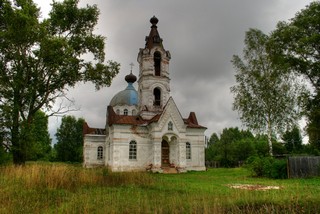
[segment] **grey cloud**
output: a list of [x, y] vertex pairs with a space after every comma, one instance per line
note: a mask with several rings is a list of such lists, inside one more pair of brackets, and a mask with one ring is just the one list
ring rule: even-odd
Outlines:
[[[234, 70], [230, 61], [233, 54], [241, 55], [245, 33], [250, 28], [257, 28], [267, 33], [274, 29], [278, 21], [285, 20], [293, 17], [295, 13], [311, 2], [311, 0], [285, 0], [281, 1], [273, 0], [267, 1], [259, 0], [255, 1], [249, 0], [227, 0], [223, 1], [211, 0], [201, 0], [197, 1], [187, 0], [165, 0], [161, 1], [149, 0], [130, 1], [122, 0], [81, 0], [80, 4], [97, 4], [101, 12], [99, 23], [96, 32], [107, 37], [106, 44], [106, 58], [121, 62], [121, 72], [114, 80], [110, 88], [105, 88], [98, 92], [95, 91], [93, 86], [89, 84], [81, 84], [70, 91], [69, 96], [74, 97], [77, 105], [81, 107], [81, 111], [71, 114], [84, 117], [91, 126], [104, 127], [106, 107], [115, 94], [126, 87], [124, 76], [129, 73], [131, 61], [137, 65], [136, 60], [139, 49], [144, 47], [145, 43], [144, 38], [149, 34], [150, 26], [149, 20], [154, 14], [159, 19], [158, 28], [160, 35], [163, 39], [164, 47], [171, 52], [172, 58], [170, 64], [172, 96], [180, 109], [182, 116], [187, 117], [190, 111], [195, 111], [199, 122], [208, 128], [206, 134], [210, 135], [214, 132], [220, 133], [224, 127], [241, 126], [237, 113], [232, 111], [232, 95], [229, 88], [235, 84], [234, 75]], [[138, 76], [138, 65], [132, 70]], [[39, 0], [39, 5], [44, 4]]]

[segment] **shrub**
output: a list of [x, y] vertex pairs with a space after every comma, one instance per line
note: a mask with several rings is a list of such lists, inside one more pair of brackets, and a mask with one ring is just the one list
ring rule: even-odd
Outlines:
[[287, 178], [287, 165], [286, 160], [280, 160], [270, 157], [264, 157], [253, 156], [249, 157], [246, 163], [246, 165], [252, 172], [254, 176], [261, 177], [265, 177], [277, 179], [283, 179]]
[[286, 179], [287, 177], [287, 161], [283, 159], [274, 159], [274, 161], [271, 168], [271, 172], [270, 176], [271, 178], [280, 179]]
[[3, 164], [5, 164], [11, 161], [11, 154], [9, 152], [5, 151], [5, 150], [1, 144], [0, 142], [0, 165]]

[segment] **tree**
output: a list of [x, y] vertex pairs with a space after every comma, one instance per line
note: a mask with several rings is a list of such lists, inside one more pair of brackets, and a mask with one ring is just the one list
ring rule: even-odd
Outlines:
[[5, 121], [6, 128], [10, 133], [10, 141], [14, 164], [24, 164], [26, 159], [26, 149], [30, 140], [29, 134], [32, 122], [36, 113], [40, 109], [57, 113], [68, 110], [63, 108], [52, 109], [58, 97], [64, 97], [68, 87], [74, 87], [77, 82], [93, 82], [97, 90], [105, 86], [109, 86], [113, 77], [119, 72], [119, 64], [111, 61], [104, 63], [104, 37], [93, 33], [96, 24], [98, 19], [99, 11], [96, 5], [77, 8], [78, 0], [66, 0], [62, 2], [53, 1], [49, 18], [43, 20], [39, 18], [40, 11], [32, 0], [15, 0], [12, 4], [12, 0], [1, 0], [0, 6], [0, 113]]
[[251, 29], [246, 32], [245, 41], [245, 47], [243, 51], [243, 60], [238, 56], [234, 54], [232, 61], [237, 73], [235, 75], [237, 85], [231, 87], [231, 91], [234, 95], [233, 109], [239, 112], [241, 121], [249, 128], [259, 133], [267, 133], [268, 137], [269, 151], [270, 155], [273, 155], [272, 146], [272, 135], [280, 133], [287, 127], [293, 126], [299, 115], [297, 111], [298, 98], [297, 97], [298, 84], [294, 81], [293, 76], [281, 70], [272, 63], [266, 48], [269, 37], [259, 30], [255, 29]]
[[306, 129], [308, 133], [310, 143], [320, 150], [320, 74], [319, 76], [320, 68], [320, 1], [315, 1], [299, 12], [288, 22], [279, 22], [276, 29], [272, 34], [269, 46], [270, 51], [273, 57], [273, 61], [279, 65], [289, 69], [291, 72], [295, 72], [295, 74], [304, 76], [306, 80], [308, 80], [312, 88], [310, 92], [309, 99], [305, 106], [306, 114], [308, 118], [307, 127]]
[[213, 133], [210, 138], [209, 143], [208, 141], [208, 146], [205, 151], [205, 157], [206, 161], [210, 161], [214, 160], [215, 156], [217, 155], [217, 151], [216, 146], [219, 142], [219, 138], [217, 134], [215, 133]]
[[48, 118], [45, 113], [41, 111], [37, 111], [35, 115], [29, 130], [28, 129], [30, 136], [30, 140], [26, 149], [26, 160], [37, 160], [42, 159], [49, 155], [51, 148], [51, 142], [50, 135], [48, 131]]
[[64, 116], [62, 119], [61, 125], [60, 126], [57, 130], [56, 136], [57, 140], [57, 145], [56, 143], [55, 147], [57, 154], [57, 160], [59, 161], [68, 162], [66, 161], [75, 162], [82, 162], [83, 156], [83, 125], [85, 121], [85, 120], [81, 118], [77, 119], [73, 116]]
[[299, 128], [296, 126], [295, 125], [292, 129], [288, 130], [283, 134], [282, 139], [285, 143], [285, 146], [287, 150], [287, 152], [292, 153], [300, 153], [302, 149], [302, 139]]
[[236, 126], [235, 128], [231, 127], [232, 128], [224, 128], [220, 136], [220, 140], [214, 132], [209, 140], [215, 142], [210, 144], [206, 151], [206, 160], [210, 161], [214, 160], [215, 161], [219, 161], [221, 166], [228, 167], [232, 167], [237, 166], [239, 161], [244, 161], [251, 155], [255, 154], [254, 146], [253, 146], [252, 142], [254, 139], [254, 137], [250, 131], [244, 130], [239, 130]]

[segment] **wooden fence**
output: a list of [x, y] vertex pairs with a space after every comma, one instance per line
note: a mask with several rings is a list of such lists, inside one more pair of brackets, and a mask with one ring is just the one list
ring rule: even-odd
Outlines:
[[296, 156], [298, 157], [288, 157], [288, 168], [287, 166], [288, 174], [288, 178], [298, 178], [303, 177], [320, 176], [320, 156], [300, 156], [302, 157]]

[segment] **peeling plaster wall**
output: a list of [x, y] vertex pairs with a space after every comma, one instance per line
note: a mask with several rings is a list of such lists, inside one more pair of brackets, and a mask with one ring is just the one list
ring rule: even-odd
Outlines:
[[[84, 153], [83, 152], [84, 160], [83, 165], [86, 167], [105, 166], [106, 149], [105, 144], [106, 136], [104, 135], [90, 135], [86, 134], [84, 138], [84, 145], [83, 149]], [[103, 159], [98, 160], [97, 157], [97, 151], [99, 146], [102, 146], [103, 148]]]

